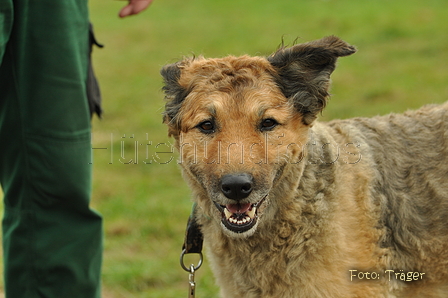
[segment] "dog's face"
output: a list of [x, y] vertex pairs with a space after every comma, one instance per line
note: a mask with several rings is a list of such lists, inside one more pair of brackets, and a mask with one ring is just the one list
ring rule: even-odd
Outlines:
[[232, 237], [252, 236], [261, 221], [270, 221], [274, 215], [271, 209], [281, 204], [281, 196], [273, 194], [286, 169], [292, 166], [300, 166], [308, 136], [308, 129], [325, 105], [328, 95], [329, 76], [334, 69], [337, 57], [354, 53], [355, 49], [336, 37], [330, 37], [280, 50], [267, 58], [246, 56], [215, 59], [187, 59], [164, 67], [161, 72], [165, 80], [165, 90], [167, 102], [164, 119], [180, 153], [179, 163], [197, 198], [199, 205], [204, 212], [222, 226], [225, 233]]

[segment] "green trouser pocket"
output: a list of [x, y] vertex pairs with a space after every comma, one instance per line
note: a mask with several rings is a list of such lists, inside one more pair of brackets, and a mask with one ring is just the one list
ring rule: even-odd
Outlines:
[[94, 72], [91, 56], [92, 56], [93, 47], [96, 46], [102, 49], [103, 45], [98, 42], [95, 37], [92, 24], [90, 24], [89, 33], [89, 63], [88, 67], [87, 90], [87, 96], [89, 104], [89, 108], [91, 117], [96, 113], [101, 119], [102, 112], [101, 103], [102, 99], [100, 90], [98, 82]]

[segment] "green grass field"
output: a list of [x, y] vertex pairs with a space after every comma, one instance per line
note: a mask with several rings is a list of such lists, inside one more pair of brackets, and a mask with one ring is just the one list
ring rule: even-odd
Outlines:
[[[330, 35], [336, 35], [358, 47], [356, 55], [340, 59], [333, 77], [332, 97], [320, 120], [400, 112], [429, 103], [439, 103], [448, 99], [448, 2], [444, 0], [282, 0], [278, 1], [258, 0], [190, 0], [156, 0], [150, 8], [141, 15], [121, 20], [117, 16], [118, 11], [126, 2], [109, 0], [90, 0], [91, 19], [95, 26], [97, 38], [106, 48], [94, 50], [94, 63], [102, 89], [105, 113], [102, 120], [93, 120], [93, 141], [94, 153], [94, 172], [93, 207], [103, 213], [105, 224], [105, 244], [103, 274], [103, 287], [108, 298], [187, 297], [188, 274], [179, 267], [179, 255], [184, 235], [185, 226], [191, 207], [191, 196], [176, 164], [177, 154], [170, 153], [171, 145], [161, 115], [164, 104], [159, 70], [164, 64], [174, 62], [183, 56], [202, 55], [209, 57], [246, 54], [255, 55], [267, 55], [274, 51], [283, 40], [287, 43], [308, 41]], [[197, 272], [197, 297], [218, 297], [218, 291], [206, 258], [205, 265]]]

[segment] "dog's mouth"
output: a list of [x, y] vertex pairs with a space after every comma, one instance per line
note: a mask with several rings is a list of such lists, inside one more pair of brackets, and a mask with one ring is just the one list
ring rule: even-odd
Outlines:
[[224, 227], [233, 232], [238, 233], [243, 233], [248, 231], [252, 229], [257, 224], [258, 218], [258, 210], [261, 205], [264, 201], [266, 197], [258, 202], [253, 204], [249, 203], [241, 204], [239, 203], [235, 204], [221, 205], [215, 202], [214, 203], [217, 208], [221, 213], [222, 217], [221, 222], [224, 226]]

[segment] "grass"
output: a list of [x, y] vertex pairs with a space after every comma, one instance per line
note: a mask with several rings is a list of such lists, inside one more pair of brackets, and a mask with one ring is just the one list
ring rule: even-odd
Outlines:
[[[370, 0], [366, 1], [346, 0], [244, 0], [190, 0], [156, 0], [148, 10], [139, 16], [119, 20], [116, 15], [124, 1], [90, 0], [91, 17], [99, 41], [105, 44], [104, 49], [94, 51], [95, 68], [101, 84], [105, 111], [103, 120], [93, 120], [93, 147], [107, 149], [94, 149], [94, 184], [92, 205], [103, 214], [105, 221], [105, 244], [103, 274], [103, 285], [108, 297], [142, 298], [147, 297], [181, 297], [187, 295], [188, 274], [181, 269], [178, 261], [186, 223], [191, 207], [190, 192], [182, 179], [176, 163], [176, 153], [171, 153], [166, 129], [161, 122], [161, 113], [164, 105], [159, 70], [164, 64], [174, 62], [183, 56], [202, 54], [209, 57], [241, 54], [268, 55], [283, 41], [291, 44], [298, 36], [298, 43], [334, 34], [357, 46], [359, 51], [353, 56], [341, 59], [333, 77], [332, 99], [320, 120], [400, 112], [426, 104], [445, 101], [448, 94], [448, 40], [446, 36], [448, 4], [445, 0]], [[206, 258], [205, 263], [196, 276], [198, 297], [218, 297], [218, 291]]]

